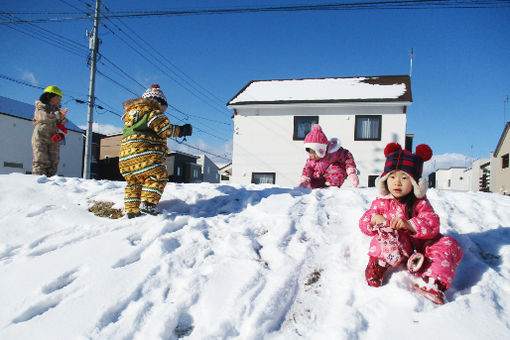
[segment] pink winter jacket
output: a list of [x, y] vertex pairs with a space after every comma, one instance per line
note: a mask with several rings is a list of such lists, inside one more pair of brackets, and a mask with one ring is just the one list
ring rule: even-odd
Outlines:
[[[413, 217], [408, 220], [416, 230], [415, 234], [408, 233], [413, 240], [415, 248], [419, 251], [423, 250], [425, 242], [442, 236], [439, 232], [440, 222], [439, 217], [434, 211], [428, 199], [425, 197], [416, 201], [413, 211]], [[390, 194], [386, 196], [377, 198], [373, 201], [370, 209], [364, 213], [359, 222], [359, 226], [362, 232], [370, 236], [378, 234], [373, 229], [370, 222], [373, 216], [377, 214], [381, 215], [389, 221], [394, 217], [398, 217], [406, 219], [405, 212], [405, 204], [400, 203]]]
[[331, 143], [331, 141], [328, 145], [328, 151], [324, 157], [316, 161], [310, 158], [308, 158], [303, 169], [302, 175], [306, 176], [310, 178], [319, 178], [323, 176], [327, 168], [334, 163], [338, 163], [342, 168], [346, 170], [347, 176], [353, 174], [357, 173], [356, 165], [354, 159], [352, 155], [348, 150], [336, 145], [336, 142]]

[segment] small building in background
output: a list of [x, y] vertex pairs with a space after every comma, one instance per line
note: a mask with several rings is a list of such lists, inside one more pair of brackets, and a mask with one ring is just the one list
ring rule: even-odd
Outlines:
[[118, 167], [119, 161], [120, 143], [122, 138], [122, 134], [116, 134], [103, 137], [100, 142], [99, 170], [99, 179], [118, 180], [125, 180], [120, 173], [119, 166]]
[[169, 182], [186, 183], [197, 183], [201, 181], [201, 166], [197, 163], [197, 159], [200, 157], [181, 152], [175, 151], [170, 153], [166, 157], [166, 162], [168, 177]]
[[[470, 178], [469, 169], [465, 167], [452, 167], [448, 169], [437, 169], [432, 177], [435, 179], [431, 181], [436, 189], [456, 190], [461, 191], [466, 191], [470, 190]], [[429, 177], [430, 180], [430, 174]]]
[[[36, 106], [1, 96], [0, 97], [0, 174], [6, 174], [14, 172], [29, 174], [32, 172], [33, 152], [31, 142], [32, 135], [34, 128], [32, 121]], [[78, 113], [69, 112], [68, 117], [69, 122], [66, 125], [68, 132], [65, 136], [65, 144], [61, 145], [60, 150], [60, 158], [57, 175], [69, 177], [81, 177], [83, 167], [85, 131], [76, 126], [69, 118]]]
[[201, 175], [202, 173], [201, 180], [202, 182], [215, 183], [219, 183], [220, 181], [219, 169], [217, 165], [209, 158], [204, 154], [202, 154], [197, 160], [197, 164], [201, 166]]
[[220, 178], [220, 182], [223, 183], [230, 183], [232, 175], [232, 163], [230, 163], [226, 164], [220, 165], [219, 172]]

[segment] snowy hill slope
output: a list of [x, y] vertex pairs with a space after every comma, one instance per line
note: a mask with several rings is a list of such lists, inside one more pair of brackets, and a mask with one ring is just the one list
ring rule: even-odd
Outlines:
[[0, 339], [371, 339], [501, 339], [510, 337], [510, 198], [495, 194], [450, 192], [430, 190], [428, 197], [441, 219], [441, 232], [456, 237], [465, 253], [444, 306], [436, 306], [413, 292], [409, 274], [402, 269], [393, 271], [382, 288], [369, 288], [363, 279], [370, 239], [359, 231], [358, 220], [376, 195], [375, 189], [323, 189], [314, 191], [263, 186], [230, 186], [206, 184], [168, 184], [161, 203], [162, 215], [118, 220], [98, 217], [88, 211], [90, 201], [112, 201], [121, 209], [125, 183], [11, 174], [0, 177]]

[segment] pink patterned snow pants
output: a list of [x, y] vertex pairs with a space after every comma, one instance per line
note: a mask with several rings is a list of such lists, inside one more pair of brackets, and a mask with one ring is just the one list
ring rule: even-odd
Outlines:
[[[416, 246], [416, 250], [424, 255], [425, 261], [421, 269], [414, 275], [429, 277], [439, 280], [448, 289], [453, 281], [457, 267], [463, 257], [463, 253], [461, 248], [457, 241], [453, 238], [448, 236], [439, 236], [434, 239], [426, 241], [420, 246]], [[377, 258], [386, 262], [384, 251], [384, 247], [380, 244], [380, 239], [379, 235], [375, 235], [371, 241], [369, 252], [369, 256]], [[399, 231], [399, 241], [402, 247], [408, 254], [412, 254], [409, 237], [407, 233]], [[415, 239], [415, 243], [424, 242]]]

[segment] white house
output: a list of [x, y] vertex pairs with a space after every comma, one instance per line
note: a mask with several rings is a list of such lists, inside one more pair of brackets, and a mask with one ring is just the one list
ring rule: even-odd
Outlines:
[[[234, 110], [234, 125], [232, 171], [232, 182], [241, 184], [254, 183], [272, 183], [290, 188], [297, 185], [307, 156], [303, 146], [303, 140], [313, 124], [320, 124], [328, 138], [338, 138], [342, 146], [352, 152], [359, 171], [360, 186], [373, 185], [375, 178], [383, 171], [385, 159], [383, 151], [388, 142], [399, 142], [404, 148], [406, 144], [406, 111], [412, 100], [410, 80], [409, 76], [373, 76], [367, 77], [304, 79], [252, 81], [234, 96], [226, 106]], [[351, 186], [347, 180], [343, 186]]]
[[202, 174], [202, 182], [216, 183], [220, 183], [220, 178], [219, 169], [217, 165], [209, 158], [204, 154], [201, 154], [197, 160], [197, 164], [201, 166]]
[[470, 190], [471, 176], [469, 168], [463, 167], [451, 167], [447, 169], [438, 169], [435, 173], [435, 188], [438, 189], [455, 190], [462, 191], [466, 191]]
[[[31, 173], [33, 156], [31, 143], [31, 139], [34, 126], [32, 122], [35, 106], [8, 98], [0, 96], [0, 174], [5, 174], [13, 172]], [[65, 139], [66, 143], [60, 147], [60, 160], [57, 174], [62, 176], [75, 177], [81, 177], [82, 173], [84, 142], [84, 132], [70, 121], [67, 125], [68, 132]]]

